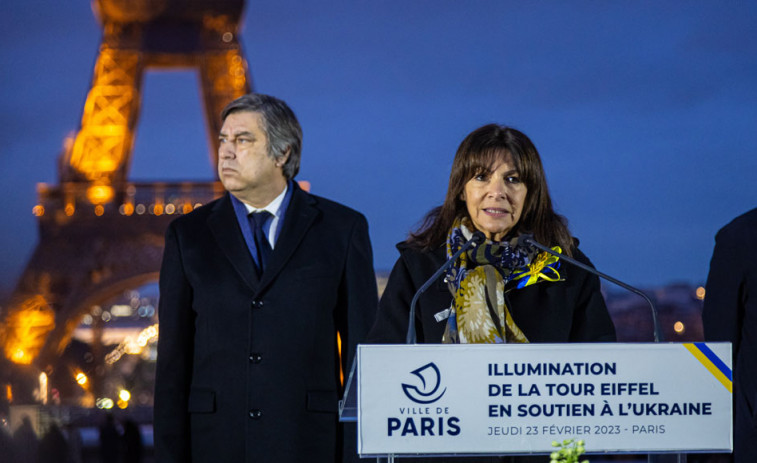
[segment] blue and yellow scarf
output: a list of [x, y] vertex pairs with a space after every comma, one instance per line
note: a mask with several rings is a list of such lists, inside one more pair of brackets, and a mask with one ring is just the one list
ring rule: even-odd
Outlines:
[[[488, 240], [483, 244], [463, 254], [447, 273], [445, 280], [453, 297], [453, 301], [442, 342], [447, 343], [527, 343], [528, 339], [513, 320], [505, 301], [505, 285], [512, 281], [517, 281], [516, 289], [528, 286], [542, 280], [549, 281], [558, 281], [560, 277], [558, 270], [560, 263], [558, 259], [544, 252], [539, 253], [516, 246], [517, 238], [505, 242], [493, 242]], [[467, 217], [455, 221], [447, 239], [447, 256], [452, 256], [472, 235], [472, 227]]]

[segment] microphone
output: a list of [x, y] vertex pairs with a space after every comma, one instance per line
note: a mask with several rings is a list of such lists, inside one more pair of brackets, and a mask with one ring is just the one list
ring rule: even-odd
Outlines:
[[468, 241], [443, 264], [416, 292], [412, 299], [408, 319], [408, 327], [406, 339], [406, 344], [417, 344], [417, 336], [415, 330], [415, 315], [417, 302], [421, 294], [427, 290], [439, 277], [443, 273], [465, 252], [471, 248], [479, 245], [484, 242], [486, 238], [483, 232], [477, 230]]
[[533, 248], [539, 249], [550, 254], [566, 261], [591, 273], [609, 281], [644, 298], [651, 308], [654, 330], [654, 342], [660, 342], [664, 340], [664, 337], [660, 327], [657, 309], [651, 300], [645, 293], [638, 289], [620, 281], [589, 266], [567, 256], [561, 253], [555, 251], [537, 242], [531, 234], [523, 234], [518, 237], [517, 246]]

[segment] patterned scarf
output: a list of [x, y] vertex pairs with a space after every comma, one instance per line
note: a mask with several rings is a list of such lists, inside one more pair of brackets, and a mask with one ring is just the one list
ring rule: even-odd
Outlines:
[[[443, 343], [528, 343], [528, 339], [515, 323], [505, 302], [504, 293], [505, 285], [512, 280], [518, 280], [518, 288], [537, 282], [540, 278], [549, 281], [556, 281], [561, 278], [556, 269], [560, 266], [556, 258], [549, 259], [550, 255], [544, 252], [535, 257], [536, 252], [516, 247], [517, 237], [508, 242], [493, 242], [488, 240], [483, 244], [463, 254], [447, 273], [445, 280], [454, 298], [442, 340]], [[447, 245], [447, 254], [449, 259], [472, 236], [470, 219], [456, 219], [448, 236]]]

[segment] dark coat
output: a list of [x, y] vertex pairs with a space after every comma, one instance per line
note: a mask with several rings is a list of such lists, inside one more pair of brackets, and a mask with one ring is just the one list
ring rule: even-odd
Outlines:
[[[567, 263], [562, 263], [559, 272], [564, 281], [552, 282], [543, 281], [520, 289], [513, 289], [510, 284], [505, 288], [508, 304], [513, 319], [531, 342], [615, 342], [615, 329], [601, 294], [598, 277]], [[416, 291], [446, 260], [446, 248], [442, 246], [432, 252], [423, 252], [399, 243], [400, 256], [391, 273], [380, 302], [377, 320], [370, 333], [368, 342], [379, 343], [405, 343], [408, 314], [411, 300]], [[440, 343], [447, 321], [437, 322], [434, 318], [435, 314], [449, 307], [453, 298], [442, 277], [419, 298], [416, 309], [416, 330], [418, 343]], [[574, 258], [583, 263], [591, 265], [587, 257], [577, 249]]]
[[[558, 271], [565, 281], [553, 282], [540, 282], [521, 289], [513, 289], [508, 285], [506, 289], [507, 300], [513, 319], [531, 342], [610, 342], [616, 339], [614, 326], [602, 297], [598, 277], [564, 262]], [[405, 343], [410, 305], [415, 293], [447, 259], [445, 245], [432, 252], [422, 252], [401, 242], [398, 246], [400, 256], [391, 273], [380, 302], [377, 319], [368, 336], [368, 343]], [[419, 299], [416, 308], [416, 323], [417, 343], [440, 343], [447, 321], [437, 322], [434, 318], [435, 314], [449, 307], [452, 302], [452, 296], [441, 276]], [[455, 463], [472, 462], [494, 462], [537, 463], [546, 461], [547, 456], [525, 456], [521, 457], [492, 457], [407, 459], [411, 462], [445, 462]], [[584, 254], [576, 249], [574, 258], [585, 264], [591, 264]]]
[[733, 343], [734, 425], [734, 455], [736, 463], [757, 461], [757, 244], [757, 209], [753, 209], [729, 223], [718, 232], [707, 281], [703, 312], [703, 327], [706, 341], [729, 341]]
[[[338, 424], [337, 406], [341, 393], [337, 330], [341, 336], [343, 351], [341, 366], [347, 372], [358, 341], [362, 341], [375, 317], [377, 294], [367, 223], [362, 214], [328, 200], [308, 194], [295, 187], [279, 236], [264, 274], [259, 281], [228, 195], [172, 222], [166, 233], [166, 245], [160, 277], [159, 336], [154, 419], [156, 462], [340, 462], [343, 442], [342, 425]], [[357, 455], [354, 440], [347, 445], [347, 456]]]

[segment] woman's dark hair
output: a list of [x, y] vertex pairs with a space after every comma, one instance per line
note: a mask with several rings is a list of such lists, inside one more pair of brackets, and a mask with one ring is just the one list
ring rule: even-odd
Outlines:
[[495, 124], [489, 124], [475, 130], [466, 137], [459, 146], [452, 165], [448, 189], [444, 203], [427, 214], [417, 231], [411, 233], [406, 242], [411, 246], [425, 250], [435, 249], [446, 241], [449, 230], [456, 218], [468, 215], [466, 205], [461, 196], [467, 182], [476, 175], [490, 171], [495, 162], [510, 153], [515, 167], [527, 188], [527, 193], [520, 220], [508, 234], [508, 238], [520, 232], [532, 233], [537, 241], [550, 246], [559, 245], [565, 253], [571, 254], [573, 245], [572, 238], [564, 218], [554, 212], [548, 189], [544, 172], [540, 157], [534, 145], [526, 135], [515, 129]]

